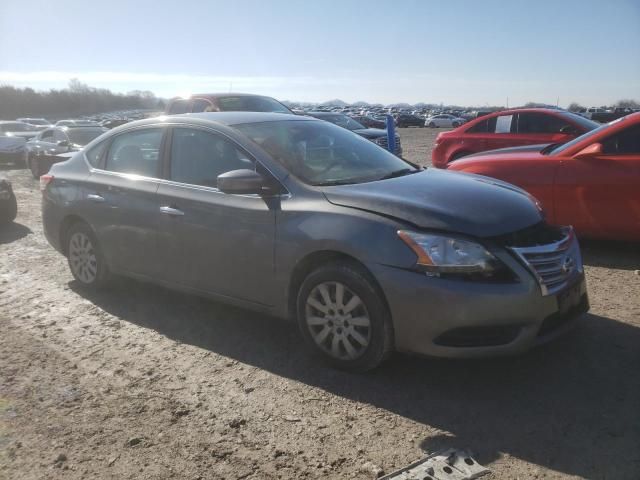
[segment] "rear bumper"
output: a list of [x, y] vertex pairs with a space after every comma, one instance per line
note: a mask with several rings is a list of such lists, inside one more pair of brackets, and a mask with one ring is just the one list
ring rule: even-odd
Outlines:
[[[380, 265], [371, 267], [386, 296], [392, 316], [397, 350], [439, 357], [464, 358], [516, 354], [551, 340], [569, 330], [589, 308], [584, 273], [576, 273], [566, 288], [554, 295], [543, 296], [538, 284], [531, 274], [516, 264], [514, 268], [520, 278], [518, 283], [493, 284], [429, 277], [423, 274]], [[559, 310], [558, 296], [570, 289], [579, 290], [578, 300], [570, 309]]]

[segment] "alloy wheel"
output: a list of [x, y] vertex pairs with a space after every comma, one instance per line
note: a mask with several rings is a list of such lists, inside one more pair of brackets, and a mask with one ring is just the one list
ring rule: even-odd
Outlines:
[[341, 360], [353, 360], [363, 355], [370, 343], [372, 330], [370, 316], [362, 299], [347, 286], [339, 282], [323, 282], [312, 289], [307, 298], [305, 308], [305, 320], [312, 338], [316, 345], [333, 358]]
[[69, 243], [69, 262], [75, 277], [85, 284], [91, 284], [96, 280], [98, 271], [97, 259], [93, 244], [89, 236], [82, 232], [74, 232], [70, 238]]

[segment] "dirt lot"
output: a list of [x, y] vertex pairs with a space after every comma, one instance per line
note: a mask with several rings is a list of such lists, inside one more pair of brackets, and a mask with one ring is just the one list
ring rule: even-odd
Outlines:
[[[23, 170], [6, 170], [18, 195], [20, 212], [16, 224], [0, 232], [0, 479], [166, 479], [375, 478], [380, 471], [391, 471], [442, 447], [470, 448], [496, 479], [563, 478], [640, 479], [640, 275], [640, 245], [586, 243], [584, 252], [592, 309], [576, 331], [555, 343], [515, 358], [474, 361], [453, 361], [397, 356], [382, 368], [367, 375], [351, 375], [324, 368], [308, 356], [291, 324], [208, 301], [123, 279], [105, 293], [89, 294], [77, 288], [63, 258], [43, 238], [40, 216], [40, 196], [36, 182]], [[407, 158], [425, 163], [436, 132], [420, 128], [400, 131]]]

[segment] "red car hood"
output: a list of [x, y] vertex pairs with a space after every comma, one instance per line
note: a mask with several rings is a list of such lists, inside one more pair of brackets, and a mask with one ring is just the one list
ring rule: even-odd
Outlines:
[[545, 156], [540, 152], [550, 144], [539, 144], [537, 145], [531, 145], [499, 149], [482, 152], [466, 156], [447, 165], [447, 169], [454, 170], [464, 170], [467, 165], [485, 161], [493, 161], [491, 162], [502, 161], [527, 160], [536, 159]]

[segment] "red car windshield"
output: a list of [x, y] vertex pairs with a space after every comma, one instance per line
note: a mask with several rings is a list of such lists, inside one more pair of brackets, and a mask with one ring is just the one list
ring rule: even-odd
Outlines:
[[541, 153], [549, 155], [558, 155], [582, 141], [596, 135], [606, 128], [607, 128], [609, 124], [604, 124], [599, 127], [588, 132], [578, 137], [573, 140], [563, 144], [561, 144], [549, 150], [545, 149]]

